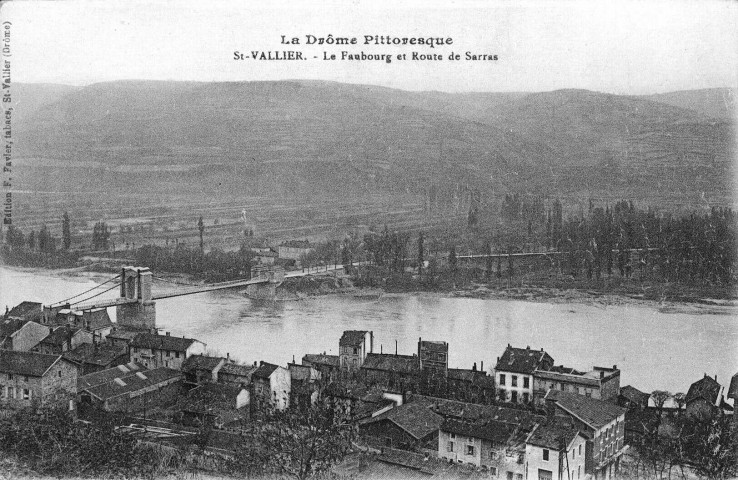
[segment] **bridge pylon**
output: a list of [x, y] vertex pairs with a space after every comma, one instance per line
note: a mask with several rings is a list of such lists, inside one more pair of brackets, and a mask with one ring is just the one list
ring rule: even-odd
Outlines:
[[146, 267], [127, 266], [122, 268], [120, 293], [120, 297], [131, 302], [116, 306], [117, 324], [122, 327], [128, 327], [136, 329], [152, 329], [156, 327], [155, 302], [152, 297], [153, 273]]

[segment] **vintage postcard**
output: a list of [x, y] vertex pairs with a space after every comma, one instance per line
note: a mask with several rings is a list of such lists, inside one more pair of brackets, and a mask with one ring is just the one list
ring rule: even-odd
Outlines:
[[127, 1], [4, 1], [0, 7], [0, 77], [2, 81], [0, 294], [0, 478], [333, 478], [658, 479], [736, 478], [738, 455], [734, 402], [738, 394], [738, 320], [735, 170], [738, 72], [738, 5], [734, 2], [436, 1]]

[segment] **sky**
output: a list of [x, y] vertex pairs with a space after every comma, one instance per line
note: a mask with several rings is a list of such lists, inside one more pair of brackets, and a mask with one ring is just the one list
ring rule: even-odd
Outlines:
[[[489, 2], [448, 0], [416, 2], [380, 1], [312, 1], [295, 2], [192, 1], [91, 0], [20, 1], [3, 2], [0, 15], [10, 28], [11, 67], [13, 82], [81, 84], [123, 79], [230, 81], [316, 79], [387, 86], [409, 90], [470, 91], [542, 91], [563, 88], [582, 88], [620, 94], [648, 94], [687, 89], [738, 86], [738, 2], [718, 1], [565, 1]], [[362, 46], [364, 35], [387, 35], [397, 37], [451, 37], [454, 44], [433, 48], [422, 46]], [[301, 51], [307, 60], [283, 61], [233, 60], [235, 50], [249, 55], [249, 51]], [[307, 35], [357, 37], [358, 45], [305, 45]], [[393, 62], [340, 60], [341, 52], [393, 55]], [[466, 52], [499, 56], [497, 61], [465, 61]], [[412, 52], [442, 55], [442, 61], [412, 60]], [[301, 45], [281, 45], [281, 35], [299, 38]], [[339, 60], [323, 60], [324, 55], [337, 54]], [[448, 60], [451, 53], [461, 55], [461, 60]], [[396, 56], [405, 53], [409, 59], [400, 61]]]

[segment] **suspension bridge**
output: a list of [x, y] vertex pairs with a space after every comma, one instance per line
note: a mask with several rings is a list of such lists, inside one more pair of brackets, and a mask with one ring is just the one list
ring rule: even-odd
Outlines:
[[[277, 289], [285, 279], [301, 277], [335, 271], [342, 269], [343, 265], [335, 265], [284, 273], [282, 268], [261, 268], [253, 270], [251, 278], [208, 284], [187, 283], [157, 276], [146, 267], [123, 267], [121, 273], [104, 281], [85, 291], [71, 297], [44, 306], [45, 313], [54, 316], [59, 310], [66, 309], [77, 311], [97, 310], [105, 308], [116, 307], [117, 322], [121, 325], [150, 328], [155, 327], [155, 304], [157, 300], [228, 289], [246, 287], [247, 295], [257, 298], [274, 298]], [[118, 295], [114, 297], [106, 297], [107, 293], [118, 290]], [[155, 286], [160, 287], [155, 294], [154, 290]]]

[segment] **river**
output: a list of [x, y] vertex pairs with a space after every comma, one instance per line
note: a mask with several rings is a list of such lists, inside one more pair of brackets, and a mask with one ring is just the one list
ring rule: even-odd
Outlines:
[[[394, 354], [396, 341], [399, 354], [416, 353], [418, 337], [449, 342], [449, 363], [452, 368], [471, 368], [475, 361], [489, 371], [508, 343], [519, 347], [544, 348], [560, 364], [580, 369], [617, 365], [622, 370], [621, 385], [632, 385], [644, 391], [659, 389], [686, 392], [690, 384], [707, 373], [727, 387], [731, 376], [738, 371], [738, 307], [719, 307], [706, 310], [687, 306], [661, 310], [657, 304], [596, 305], [580, 303], [554, 303], [441, 297], [437, 295], [386, 294], [377, 299], [344, 294], [285, 301], [257, 301], [248, 299], [238, 291], [217, 291], [161, 300], [157, 301], [157, 325], [174, 335], [196, 338], [207, 343], [209, 350], [246, 361], [264, 360], [283, 365], [308, 353], [326, 352], [336, 354], [341, 333], [348, 329], [373, 330], [376, 350]], [[113, 275], [85, 274], [62, 275], [54, 272], [0, 268], [0, 306], [13, 306], [26, 299], [48, 303], [83, 292]]]

